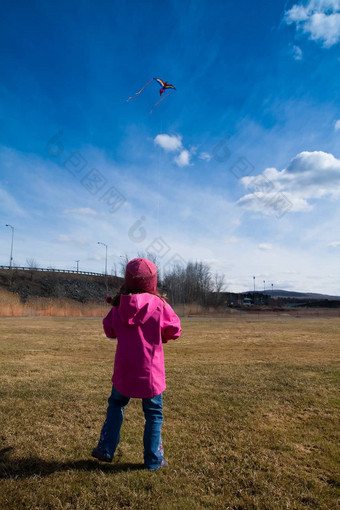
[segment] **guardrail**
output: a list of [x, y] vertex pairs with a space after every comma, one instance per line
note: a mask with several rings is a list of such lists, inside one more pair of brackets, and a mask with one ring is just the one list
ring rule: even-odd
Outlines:
[[62, 269], [46, 268], [39, 268], [23, 267], [15, 266], [13, 267], [0, 265], [0, 269], [11, 270], [35, 271], [46, 272], [56, 272], [60, 273], [77, 274], [87, 275], [100, 276], [115, 276], [113, 275], [106, 275], [103, 273], [90, 272], [73, 270]]

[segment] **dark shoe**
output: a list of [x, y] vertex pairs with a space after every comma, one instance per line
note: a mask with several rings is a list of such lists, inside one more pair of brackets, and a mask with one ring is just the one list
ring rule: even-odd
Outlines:
[[95, 447], [97, 448], [94, 448], [91, 454], [91, 456], [101, 461], [110, 463], [111, 461], [112, 463], [112, 458], [106, 451], [99, 447]]
[[157, 470], [168, 466], [167, 461], [163, 458], [160, 465], [155, 467], [149, 468], [145, 467], [150, 471], [155, 471]]

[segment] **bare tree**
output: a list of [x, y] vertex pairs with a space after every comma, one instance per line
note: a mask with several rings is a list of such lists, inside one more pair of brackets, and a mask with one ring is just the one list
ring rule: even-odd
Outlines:
[[27, 258], [26, 261], [27, 267], [31, 269], [37, 269], [39, 266], [37, 261], [33, 257], [31, 258]]
[[186, 300], [186, 288], [185, 284], [186, 274], [186, 268], [178, 264], [174, 266], [170, 269], [163, 275], [163, 279], [162, 283], [164, 288], [171, 303], [184, 303]]
[[215, 273], [214, 278], [214, 291], [217, 293], [219, 293], [223, 291], [226, 285], [225, 280], [225, 275], [222, 273]]
[[127, 265], [130, 259], [130, 258], [126, 252], [122, 255], [120, 257], [120, 274], [123, 278], [125, 275], [126, 265]]
[[170, 300], [175, 303], [188, 302], [195, 302], [204, 305], [208, 304], [208, 296], [213, 291], [214, 285], [209, 265], [197, 261], [195, 262], [188, 262], [186, 267], [180, 266], [175, 266], [164, 275], [163, 282], [164, 285], [167, 290]]

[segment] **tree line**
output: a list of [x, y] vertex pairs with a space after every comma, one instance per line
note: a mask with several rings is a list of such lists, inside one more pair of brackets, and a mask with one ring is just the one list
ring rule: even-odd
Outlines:
[[[195, 303], [204, 306], [217, 306], [221, 305], [224, 298], [221, 293], [225, 290], [226, 285], [225, 280], [225, 275], [221, 273], [213, 272], [211, 268], [207, 263], [200, 261], [190, 261], [185, 264], [175, 264], [162, 271], [161, 262], [157, 254], [146, 252], [138, 252], [137, 257], [149, 258], [157, 267], [158, 271], [158, 287], [161, 293], [165, 294], [172, 304]], [[126, 253], [121, 256], [118, 271], [116, 264], [112, 267], [111, 275], [124, 277], [126, 265], [132, 259]], [[34, 269], [39, 266], [35, 259], [26, 259], [27, 267]], [[54, 268], [50, 267], [51, 271]]]
[[[158, 286], [160, 291], [164, 293], [172, 304], [183, 303], [196, 303], [205, 306], [217, 306], [220, 304], [221, 296], [220, 294], [226, 287], [224, 274], [213, 272], [210, 266], [206, 263], [199, 261], [188, 261], [186, 265], [176, 264], [162, 271], [160, 261], [156, 254], [139, 252], [137, 256], [147, 258], [157, 265], [158, 273]], [[120, 275], [124, 277], [126, 265], [130, 259], [126, 254], [121, 257], [120, 270]]]

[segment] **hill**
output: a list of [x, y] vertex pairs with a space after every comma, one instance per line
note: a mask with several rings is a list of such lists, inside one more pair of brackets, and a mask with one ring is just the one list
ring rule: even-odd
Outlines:
[[[255, 291], [255, 294], [259, 294], [264, 295], [275, 298], [290, 298], [308, 300], [340, 300], [340, 296], [335, 296], [317, 293], [307, 293], [301, 292], [289, 291], [278, 289], [271, 291], [272, 290], [260, 291]], [[248, 291], [243, 294], [254, 294], [254, 291]]]
[[50, 298], [66, 298], [81, 303], [103, 303], [108, 294], [113, 294], [122, 286], [123, 278], [112, 276], [96, 275], [50, 271], [42, 271], [35, 269], [30, 269], [26, 270], [20, 269], [0, 269], [0, 288], [7, 290], [20, 296], [21, 303], [26, 303], [31, 297]]

